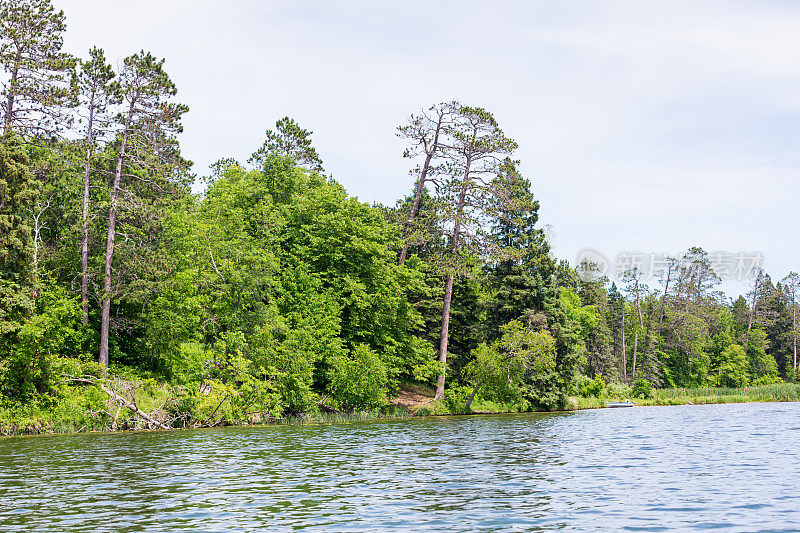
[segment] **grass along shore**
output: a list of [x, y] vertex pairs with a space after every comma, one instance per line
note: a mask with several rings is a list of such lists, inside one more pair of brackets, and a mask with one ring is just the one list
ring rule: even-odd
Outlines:
[[617, 394], [611, 396], [589, 397], [570, 397], [570, 407], [572, 409], [588, 409], [605, 407], [605, 402], [629, 399], [636, 405], [642, 406], [663, 405], [709, 404], [732, 403], [769, 402], [783, 402], [800, 401], [800, 384], [789, 383], [772, 384], [748, 386], [737, 388], [699, 387], [693, 388], [654, 389], [651, 397], [645, 398], [624, 397]]
[[[132, 410], [111, 400], [98, 387], [75, 387], [71, 394], [63, 400], [50, 406], [28, 405], [0, 408], [0, 436], [5, 436], [164, 429], [148, 422]], [[433, 390], [423, 386], [404, 384], [400, 389], [399, 395], [383, 408], [347, 413], [333, 413], [315, 410], [301, 415], [277, 418], [257, 413], [238, 418], [229, 410], [221, 409], [214, 398], [205, 409], [199, 405], [192, 415], [173, 417], [170, 426], [175, 429], [208, 427], [283, 424], [333, 423], [351, 421], [465, 414], [510, 413], [519, 412], [514, 406], [476, 400], [471, 413], [448, 409], [444, 401], [433, 402]], [[781, 383], [731, 388], [698, 387], [692, 388], [654, 389], [650, 398], [633, 398], [625, 389], [598, 396], [571, 396], [568, 400], [567, 411], [604, 408], [607, 401], [632, 400], [636, 406], [643, 406], [800, 401], [800, 384]], [[163, 410], [172, 393], [169, 386], [151, 383], [137, 391], [134, 397], [136, 408], [155, 417]]]

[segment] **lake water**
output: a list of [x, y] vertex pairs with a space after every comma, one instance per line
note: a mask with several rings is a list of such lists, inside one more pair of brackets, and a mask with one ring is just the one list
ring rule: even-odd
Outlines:
[[800, 531], [800, 403], [606, 409], [571, 413], [459, 417], [186, 431], [32, 437], [0, 439], [0, 531], [234, 531], [307, 529], [324, 531], [399, 530], [610, 530], [651, 531], [720, 529], [730, 531]]

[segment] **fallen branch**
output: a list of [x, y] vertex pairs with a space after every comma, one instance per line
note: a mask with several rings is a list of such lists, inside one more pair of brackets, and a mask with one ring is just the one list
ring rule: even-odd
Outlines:
[[112, 399], [124, 406], [149, 423], [161, 429], [171, 429], [170, 427], [157, 420], [140, 409], [135, 405], [106, 386], [105, 384], [96, 382], [95, 380], [84, 378], [68, 377], [66, 381], [96, 385], [108, 395]]
[[[200, 427], [205, 427], [208, 423], [213, 417], [228, 397], [228, 393], [226, 393], [215, 409], [213, 411], [200, 425]], [[215, 422], [211, 427], [215, 426], [218, 422]]]
[[101, 383], [96, 384], [114, 400], [128, 408], [146, 421], [162, 429], [172, 429], [141, 410], [135, 405], [123, 397], [119, 395]]
[[317, 401], [317, 405], [322, 411], [330, 413], [341, 413], [342, 411], [337, 410], [323, 403], [323, 400]]

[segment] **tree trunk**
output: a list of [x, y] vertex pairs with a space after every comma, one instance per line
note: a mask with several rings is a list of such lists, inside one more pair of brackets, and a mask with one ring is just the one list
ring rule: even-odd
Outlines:
[[427, 156], [422, 172], [418, 181], [414, 200], [407, 220], [403, 229], [403, 246], [400, 253], [399, 262], [401, 266], [405, 263], [409, 245], [408, 240], [410, 229], [417, 215], [422, 195], [424, 190], [428, 167], [432, 155]]
[[481, 386], [480, 384], [476, 386], [475, 386], [468, 399], [465, 405], [465, 411], [468, 412], [470, 411], [471, 405], [475, 397]]
[[750, 334], [755, 315], [755, 310], [757, 303], [757, 298], [759, 283], [761, 276], [761, 272], [760, 270], [756, 278], [753, 293], [750, 309], [747, 332], [745, 338], [745, 348], [749, 342], [749, 334]]
[[793, 334], [793, 368], [796, 373], [797, 367], [797, 308], [795, 294], [795, 290], [793, 287], [792, 293], [793, 327], [792, 326]]
[[662, 299], [662, 303], [659, 320], [659, 330], [663, 322], [663, 317], [664, 317], [666, 301], [671, 274], [672, 266], [671, 264], [668, 268], [668, 272], [666, 281], [665, 286], [664, 294]]
[[442, 371], [437, 377], [437, 386], [434, 400], [443, 399], [444, 391], [447, 353], [449, 337], [449, 322], [454, 280], [454, 272], [448, 274], [446, 283], [443, 307], [442, 323], [438, 361], [442, 364]]
[[461, 223], [461, 219], [466, 198], [470, 169], [471, 157], [468, 157], [454, 223], [452, 238], [449, 253], [454, 263], [452, 266], [447, 278], [443, 305], [442, 324], [438, 361], [442, 364], [441, 372], [437, 378], [437, 386], [434, 398], [436, 400], [443, 399], [446, 369], [447, 352], [449, 337], [449, 319], [455, 273], [454, 270], [457, 259], [458, 244], [460, 233]]
[[115, 241], [117, 206], [122, 170], [134, 106], [132, 100], [127, 117], [119, 154], [117, 161], [111, 199], [111, 206], [109, 215], [104, 275], [104, 292], [102, 300], [101, 337], [100, 344], [99, 363], [107, 367], [109, 363], [108, 354], [111, 294], [112, 284], [111, 279], [112, 263]]
[[83, 324], [88, 325], [88, 226], [89, 204], [90, 178], [91, 161], [93, 134], [92, 136], [94, 105], [94, 93], [90, 102], [89, 110], [88, 125], [86, 140], [87, 143], [83, 198], [82, 215], [81, 258], [81, 296], [83, 316]]
[[635, 340], [633, 350], [632, 372], [632, 376], [631, 378], [634, 382], [636, 378], [636, 366], [637, 358], [638, 336], [638, 332], [635, 332]]
[[432, 158], [438, 147], [438, 141], [443, 117], [441, 115], [437, 124], [433, 144], [431, 148], [428, 152], [418, 181], [413, 204], [403, 230], [403, 245], [399, 259], [399, 265], [404, 265], [408, 250], [409, 244], [407, 241], [411, 227], [417, 215], [428, 174]]
[[625, 315], [624, 302], [623, 300], [622, 313], [622, 362], [623, 378], [625, 383], [627, 383], [627, 370], [625, 336]]

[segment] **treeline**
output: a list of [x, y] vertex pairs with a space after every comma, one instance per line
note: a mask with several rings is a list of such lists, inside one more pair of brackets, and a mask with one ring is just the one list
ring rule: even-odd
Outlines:
[[[117, 72], [97, 47], [81, 60], [62, 51], [65, 17], [46, 0], [0, 1], [0, 62], [5, 72], [0, 169], [0, 399], [3, 405], [57, 405], [88, 383], [117, 375], [168, 383], [179, 391], [167, 406], [183, 418], [210, 419], [221, 411], [240, 421], [254, 413], [274, 417], [311, 411], [382, 408], [404, 382], [431, 384], [443, 409], [470, 410], [478, 401], [521, 410], [564, 408], [569, 395], [596, 389], [600, 380], [645, 386], [738, 385], [796, 379], [797, 273], [776, 284], [760, 273], [750, 294], [731, 303], [713, 289], [718, 280], [703, 250], [693, 249], [671, 267], [661, 287], [650, 289], [634, 269], [623, 289], [593, 276], [590, 263], [575, 269], [553, 257], [538, 220], [539, 204], [513, 155], [517, 147], [487, 110], [449, 101], [412, 116], [396, 133], [408, 143], [405, 154], [415, 165], [410, 195], [391, 207], [361, 203], [329, 176], [308, 132], [289, 117], [279, 120], [246, 163], [225, 157], [213, 165], [204, 195], [191, 194], [191, 163], [181, 156], [178, 137], [185, 112], [161, 60], [143, 50], [124, 59]], [[110, 415], [86, 394], [86, 408], [100, 416]]]

